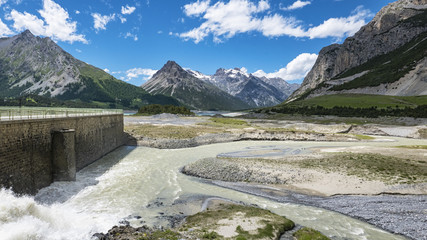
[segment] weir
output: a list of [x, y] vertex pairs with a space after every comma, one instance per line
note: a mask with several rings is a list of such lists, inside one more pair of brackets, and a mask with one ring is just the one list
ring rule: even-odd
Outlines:
[[73, 181], [77, 172], [123, 144], [124, 140], [123, 129], [123, 111], [93, 112], [87, 111], [88, 114], [69, 114], [58, 117], [40, 118], [18, 118], [21, 120], [0, 120], [0, 187], [11, 188], [14, 192], [24, 194], [35, 194], [40, 189], [49, 185], [54, 181]]

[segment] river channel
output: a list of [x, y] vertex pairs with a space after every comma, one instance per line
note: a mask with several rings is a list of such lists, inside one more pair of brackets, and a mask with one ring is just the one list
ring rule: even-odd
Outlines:
[[278, 148], [286, 148], [303, 149], [322, 146], [352, 146], [356, 143], [302, 142], [278, 142], [266, 141], [260, 142], [247, 141], [239, 142], [216, 144], [184, 149], [158, 149], [143, 147], [122, 147], [104, 157], [100, 160], [77, 173], [77, 182], [57, 182], [42, 190], [34, 197], [17, 197], [8, 190], [0, 190], [0, 235], [2, 239], [90, 239], [93, 234], [99, 232], [107, 232], [112, 226], [127, 222], [133, 225], [166, 226], [171, 218], [193, 214], [200, 210], [205, 200], [212, 197], [228, 199], [238, 202], [257, 205], [289, 218], [299, 224], [314, 228], [335, 239], [404, 239], [403, 237], [386, 232], [366, 223], [335, 212], [309, 206], [280, 202], [207, 183], [199, 179], [181, 174], [178, 170], [183, 166], [202, 158], [211, 157], [226, 153], [233, 153], [259, 147], [274, 146]]

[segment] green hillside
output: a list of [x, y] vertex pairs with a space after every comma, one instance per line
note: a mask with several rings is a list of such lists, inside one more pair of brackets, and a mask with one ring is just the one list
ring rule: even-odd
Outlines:
[[397, 107], [401, 108], [408, 107], [413, 108], [418, 106], [427, 104], [427, 96], [398, 96], [378, 95], [356, 94], [339, 94], [335, 95], [326, 95], [320, 96], [313, 98], [296, 101], [286, 104], [282, 104], [278, 106], [297, 107], [313, 107], [320, 106], [326, 108], [332, 108], [337, 106], [344, 107], [361, 108], [365, 108], [376, 107], [380, 109], [393, 108]]
[[[69, 90], [65, 94], [57, 97], [62, 100], [66, 100], [79, 99], [83, 101], [107, 103], [114, 105], [137, 109], [142, 106], [150, 104], [175, 105], [181, 105], [177, 100], [171, 97], [163, 95], [153, 95], [148, 93], [143, 89], [119, 80], [99, 69], [89, 65], [85, 65], [80, 68], [80, 74], [81, 83], [73, 83], [68, 86]], [[82, 91], [78, 91], [83, 85], [85, 86]]]
[[345, 117], [366, 117], [375, 118], [381, 116], [412, 117], [419, 118], [427, 118], [427, 96], [393, 96], [375, 95], [353, 94], [342, 94], [338, 95], [325, 95], [309, 99], [295, 101], [290, 103], [285, 103], [269, 108], [260, 109], [255, 112], [270, 113], [274, 113], [308, 115], [331, 115]]

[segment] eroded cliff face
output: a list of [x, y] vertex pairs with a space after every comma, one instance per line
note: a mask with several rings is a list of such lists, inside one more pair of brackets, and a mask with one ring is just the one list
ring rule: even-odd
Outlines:
[[412, 21], [413, 17], [427, 11], [427, 0], [399, 0], [388, 5], [380, 10], [371, 22], [364, 26], [352, 37], [347, 38], [343, 44], [333, 44], [322, 49], [315, 64], [312, 69], [305, 78], [300, 88], [294, 92], [290, 99], [294, 99], [317, 86], [321, 83], [336, 77], [348, 70], [354, 67], [361, 65], [374, 57], [388, 53], [404, 45], [414, 38], [427, 30], [427, 24], [423, 21]]

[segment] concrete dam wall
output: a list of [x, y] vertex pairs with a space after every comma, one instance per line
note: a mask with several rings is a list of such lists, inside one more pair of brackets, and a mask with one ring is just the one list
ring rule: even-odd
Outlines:
[[49, 185], [54, 181], [69, 180], [75, 180], [75, 173], [118, 147], [124, 144], [123, 129], [123, 114], [114, 114], [113, 115], [85, 116], [64, 118], [21, 120], [0, 122], [0, 187], [12, 188], [15, 193], [34, 194], [40, 189]]

